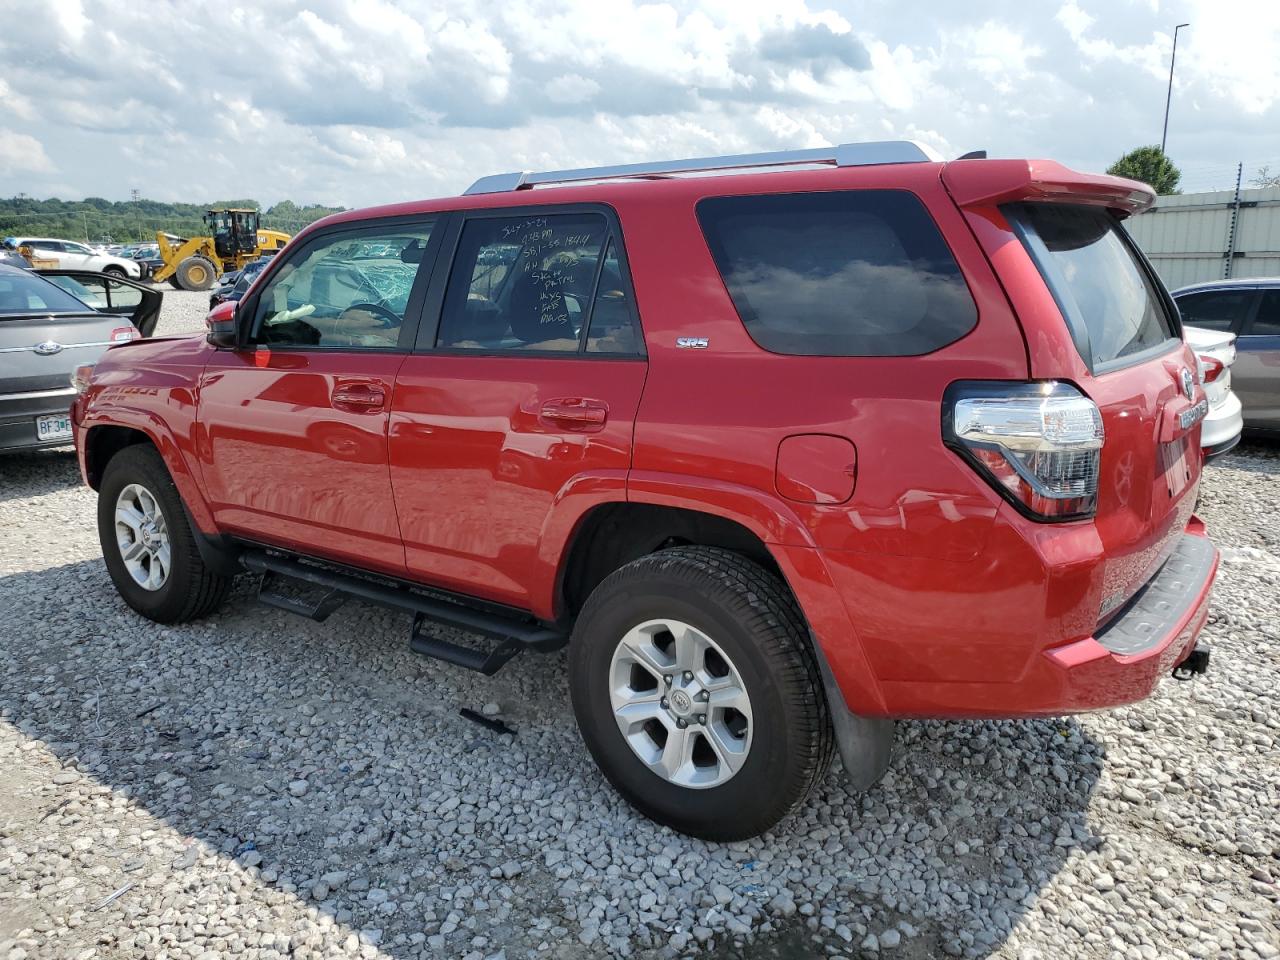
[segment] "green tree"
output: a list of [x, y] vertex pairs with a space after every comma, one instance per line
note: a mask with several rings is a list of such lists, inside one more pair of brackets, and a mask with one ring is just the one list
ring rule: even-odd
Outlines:
[[1137, 148], [1125, 154], [1107, 169], [1108, 174], [1140, 181], [1149, 185], [1160, 195], [1177, 194], [1181, 173], [1159, 146], [1151, 145]]
[[[197, 203], [169, 203], [143, 199], [136, 201], [114, 202], [96, 196], [80, 201], [66, 201], [55, 198], [39, 200], [24, 196], [10, 198], [0, 198], [0, 236], [42, 236], [81, 240], [87, 237], [94, 241], [109, 235], [115, 242], [129, 242], [154, 239], [157, 230], [188, 236], [202, 235], [208, 231], [199, 218], [211, 206], [260, 207], [256, 201], [245, 199], [213, 204]], [[301, 206], [286, 200], [275, 206], [290, 215], [286, 217], [264, 216], [264, 226], [294, 233], [310, 222], [342, 209], [312, 205]]]

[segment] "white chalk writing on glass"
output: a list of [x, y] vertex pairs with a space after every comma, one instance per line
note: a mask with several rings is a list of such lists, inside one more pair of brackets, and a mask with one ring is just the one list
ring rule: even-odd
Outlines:
[[519, 273], [536, 286], [540, 325], [560, 325], [568, 322], [569, 315], [565, 297], [565, 287], [573, 283], [575, 276], [569, 270], [579, 258], [593, 259], [599, 256], [604, 224], [595, 230], [583, 232], [581, 221], [573, 225], [578, 232], [569, 233], [555, 229], [553, 217], [537, 216], [506, 223], [499, 230], [501, 246], [515, 245], [519, 247]]

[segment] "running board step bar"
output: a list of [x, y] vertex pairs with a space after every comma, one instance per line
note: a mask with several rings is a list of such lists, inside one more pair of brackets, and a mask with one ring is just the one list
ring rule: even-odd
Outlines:
[[291, 596], [281, 590], [282, 581], [287, 581], [288, 577], [268, 568], [262, 573], [258, 593], [258, 600], [263, 603], [321, 623], [346, 602], [348, 596], [337, 589], [330, 589], [324, 595], [314, 602]]
[[[479, 601], [449, 600], [389, 581], [370, 579], [259, 550], [249, 550], [240, 559], [249, 570], [263, 575], [258, 598], [268, 605], [321, 622], [351, 597], [414, 614], [409, 646], [412, 651], [490, 676], [526, 648], [547, 652], [562, 647], [568, 639], [564, 633], [501, 607]], [[488, 652], [429, 634], [431, 624], [450, 627], [496, 641], [496, 646]], [[281, 588], [291, 579], [325, 591], [316, 602], [293, 597]]]

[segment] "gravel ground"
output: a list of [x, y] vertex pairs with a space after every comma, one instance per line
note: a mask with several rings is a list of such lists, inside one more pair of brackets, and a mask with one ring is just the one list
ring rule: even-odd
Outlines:
[[[408, 618], [352, 603], [319, 625], [255, 604], [247, 581], [215, 617], [172, 629], [142, 621], [118, 599], [99, 560], [92, 493], [80, 487], [72, 454], [49, 450], [0, 463], [0, 958], [423, 957], [904, 957], [1090, 958], [1273, 957], [1280, 953], [1280, 714], [1275, 695], [1280, 677], [1280, 448], [1249, 444], [1207, 471], [1202, 512], [1224, 554], [1207, 640], [1215, 648], [1211, 674], [1193, 683], [1164, 682], [1150, 702], [1105, 714], [1030, 722], [902, 723], [892, 772], [865, 797], [847, 795], [836, 768], [807, 805], [769, 836], [721, 846], [688, 839], [641, 819], [608, 788], [580, 742], [570, 710], [563, 655], [523, 655], [490, 680], [408, 653]], [[167, 294], [163, 331], [199, 327], [204, 310], [200, 294]], [[502, 717], [517, 732], [500, 736], [457, 715], [464, 705]]]
[[189, 332], [203, 329], [205, 317], [209, 309], [209, 291], [197, 292], [177, 290], [167, 283], [154, 287], [164, 293], [161, 316], [154, 335], [163, 336]]

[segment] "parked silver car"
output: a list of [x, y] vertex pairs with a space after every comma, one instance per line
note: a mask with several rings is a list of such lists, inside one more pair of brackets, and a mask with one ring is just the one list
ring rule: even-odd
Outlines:
[[1188, 286], [1173, 292], [1185, 325], [1236, 334], [1236, 361], [1231, 367], [1231, 388], [1241, 402], [1245, 428], [1280, 432], [1280, 277], [1216, 281]]
[[78, 366], [94, 363], [111, 344], [151, 334], [158, 318], [163, 294], [123, 279], [78, 271], [35, 272], [0, 264], [0, 453], [36, 447], [64, 445], [71, 442], [70, 404], [75, 394], [71, 378]]

